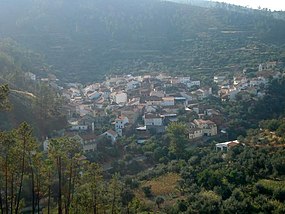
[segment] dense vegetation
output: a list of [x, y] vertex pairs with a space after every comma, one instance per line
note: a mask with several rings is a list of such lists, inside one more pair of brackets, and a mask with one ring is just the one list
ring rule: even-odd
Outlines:
[[49, 64], [54, 65], [49, 69], [65, 81], [86, 81], [102, 79], [107, 72], [138, 72], [144, 70], [152, 71], [159, 70], [195, 75], [211, 75], [216, 72], [240, 71], [245, 68], [256, 68], [259, 63], [270, 60], [281, 60], [285, 58], [283, 47], [285, 35], [285, 24], [283, 20], [274, 18], [274, 14], [267, 11], [252, 10], [221, 4], [209, 7], [203, 7], [156, 0], [76, 0], [71, 2], [67, 0], [56, 1], [44, 0], [19, 0], [15, 1], [0, 1], [0, 35], [12, 38], [29, 48], [41, 54]]
[[[284, 179], [285, 173], [285, 151], [283, 138], [272, 138], [272, 132], [266, 132], [266, 127], [276, 129], [280, 128], [281, 121], [263, 121], [264, 130], [252, 130], [242, 140], [242, 144], [233, 148], [226, 153], [216, 151], [212, 145], [191, 146], [183, 136], [184, 127], [180, 124], [172, 124], [167, 131], [168, 136], [161, 140], [147, 142], [141, 149], [147, 153], [149, 162], [157, 163], [155, 167], [130, 176], [126, 175], [122, 177], [115, 173], [111, 175], [103, 172], [98, 165], [85, 160], [80, 151], [80, 144], [69, 138], [60, 138], [50, 141], [48, 154], [42, 152], [32, 134], [31, 128], [25, 123], [13, 131], [0, 133], [0, 164], [1, 168], [0, 185], [1, 193], [0, 197], [1, 213], [16, 212], [25, 207], [33, 213], [45, 206], [45, 211], [52, 213], [83, 213], [145, 213], [154, 211], [160, 213], [284, 213], [285, 209], [284, 203], [285, 197]], [[132, 170], [142, 170], [141, 165], [137, 162]], [[133, 162], [128, 167], [132, 169]], [[186, 144], [179, 144], [182, 140]], [[117, 170], [124, 172], [122, 168]]]
[[[45, 65], [41, 59], [41, 57], [33, 52], [23, 48], [14, 41], [10, 40], [0, 40], [0, 84], [4, 84], [0, 98], [4, 102], [0, 105], [11, 110], [7, 112], [0, 112], [0, 129], [3, 130], [11, 129], [18, 126], [21, 123], [25, 121], [32, 125], [35, 130], [37, 136], [46, 136], [52, 132], [50, 131], [61, 129], [66, 125], [66, 121], [62, 107], [63, 107], [63, 100], [58, 96], [57, 92], [54, 88], [50, 87], [49, 83], [31, 80], [26, 74], [31, 71], [33, 72], [37, 69], [39, 64]], [[3, 99], [9, 95], [10, 105]], [[37, 71], [36, 75], [42, 75], [42, 71]]]
[[[114, 213], [118, 213], [127, 206], [132, 198], [122, 198], [126, 202], [121, 206], [122, 197], [119, 194], [124, 194], [127, 189], [122, 190], [122, 185], [118, 176], [114, 176], [108, 184], [102, 178], [102, 173], [100, 167], [85, 160], [80, 153], [80, 145], [74, 141], [66, 139], [57, 139], [50, 142], [48, 154], [40, 152], [38, 145], [33, 137], [31, 128], [24, 122], [19, 128], [8, 132], [1, 132], [0, 135], [0, 169], [0, 207], [1, 213], [19, 213], [24, 207], [28, 206], [25, 211], [29, 213], [36, 213], [44, 204], [47, 213], [80, 213], [103, 213], [107, 211]], [[43, 205], [43, 198], [45, 201]]]

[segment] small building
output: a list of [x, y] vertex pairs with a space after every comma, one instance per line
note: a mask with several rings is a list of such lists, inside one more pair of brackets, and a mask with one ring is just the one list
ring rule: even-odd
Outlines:
[[36, 75], [30, 72], [26, 72], [28, 73], [25, 73], [25, 77], [33, 81], [36, 81]]
[[147, 105], [151, 106], [149, 105], [156, 106], [160, 106], [162, 102], [162, 100], [163, 98], [155, 96], [149, 96], [145, 97], [142, 97], [140, 101], [142, 102], [140, 103], [144, 103], [144, 101]]
[[235, 141], [230, 141], [221, 143], [217, 143], [215, 147], [216, 151], [227, 151], [233, 147], [241, 143], [237, 140], [233, 140]]
[[163, 91], [157, 90], [152, 91], [150, 92], [150, 96], [152, 96], [161, 97], [161, 98], [165, 97], [165, 92]]
[[110, 96], [112, 101], [118, 104], [126, 104], [128, 100], [127, 99], [127, 93], [123, 92], [113, 92]]
[[163, 97], [162, 99], [161, 106], [174, 106], [175, 104], [175, 98], [173, 97]]
[[225, 80], [226, 76], [214, 76], [214, 82], [218, 84], [220, 84]]
[[118, 104], [123, 104], [127, 103], [127, 94], [124, 92], [120, 92], [116, 94], [115, 98], [115, 102]]
[[149, 114], [145, 114], [143, 118], [144, 120], [145, 126], [147, 130], [152, 132], [152, 131], [156, 133], [161, 133], [165, 132], [164, 118], [162, 117], [158, 114], [154, 114], [148, 113]]
[[190, 88], [194, 86], [196, 86], [200, 87], [201, 83], [200, 81], [191, 81], [187, 83], [187, 87]]
[[70, 131], [87, 131], [88, 129], [88, 125], [85, 125], [81, 124], [83, 125], [77, 124], [71, 124], [70, 129]]
[[254, 78], [250, 80], [249, 86], [251, 87], [258, 86], [262, 84], [266, 85], [268, 82], [268, 80], [263, 77], [256, 77], [258, 78]]
[[126, 124], [130, 123], [129, 122], [129, 119], [126, 117], [122, 115], [118, 117], [115, 121], [115, 130], [118, 135], [121, 136], [123, 135], [123, 129], [125, 128]]
[[49, 147], [49, 142], [50, 144], [48, 137], [46, 137], [46, 139], [43, 143], [43, 149], [46, 153], [48, 151]]
[[118, 136], [118, 134], [116, 132], [110, 129], [110, 130], [107, 131], [102, 134], [103, 135], [110, 139], [113, 145], [116, 141]]
[[133, 80], [132, 80], [126, 84], [126, 89], [125, 87], [126, 91], [127, 91], [135, 89], [140, 87], [140, 82]]
[[244, 84], [248, 82], [247, 78], [245, 77], [234, 77], [233, 79], [233, 83], [235, 86], [241, 84], [241, 83]]
[[203, 130], [203, 135], [206, 136], [212, 136], [217, 135], [217, 125], [213, 122], [209, 120], [195, 119], [194, 122], [195, 125], [199, 128]]
[[97, 99], [101, 96], [101, 93], [99, 93], [96, 91], [92, 92], [88, 92], [87, 95], [88, 99], [92, 100]]
[[198, 139], [199, 138], [203, 137], [203, 129], [197, 128], [193, 128], [189, 130], [189, 132], [188, 136], [190, 140]]
[[168, 120], [172, 122], [177, 122], [178, 120], [177, 114], [175, 113], [173, 114], [162, 114], [161, 117]]
[[88, 134], [84, 135], [80, 135], [80, 136], [82, 139], [83, 152], [93, 151], [97, 150], [97, 141], [99, 137], [93, 134]]
[[91, 84], [93, 85], [89, 85], [82, 89], [83, 92], [85, 96], [89, 93], [91, 92], [91, 93], [99, 89], [100, 85], [98, 84]]
[[149, 114], [145, 114], [144, 117], [144, 122], [146, 127], [153, 126], [162, 126], [163, 124], [163, 119], [160, 115], [156, 114], [155, 114], [147, 113]]
[[201, 100], [207, 97], [212, 94], [212, 88], [210, 87], [208, 88], [201, 88], [193, 92], [192, 93], [192, 94], [197, 96], [198, 100]]

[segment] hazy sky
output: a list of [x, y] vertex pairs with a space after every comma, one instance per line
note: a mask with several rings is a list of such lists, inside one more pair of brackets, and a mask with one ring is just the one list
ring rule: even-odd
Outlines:
[[281, 10], [285, 11], [285, 1], [283, 0], [212, 0], [214, 1], [225, 2], [235, 4], [237, 5], [248, 6], [252, 8], [258, 8], [259, 6], [262, 8], [269, 8], [272, 10]]

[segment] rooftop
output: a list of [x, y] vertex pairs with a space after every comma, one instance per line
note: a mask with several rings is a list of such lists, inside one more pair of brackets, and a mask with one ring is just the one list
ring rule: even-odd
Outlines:
[[145, 117], [147, 119], [157, 118], [161, 118], [161, 116], [157, 114], [145, 114], [144, 118]]
[[109, 130], [104, 133], [107, 133], [114, 136], [117, 136], [117, 133], [113, 130], [109, 129], [111, 130]]

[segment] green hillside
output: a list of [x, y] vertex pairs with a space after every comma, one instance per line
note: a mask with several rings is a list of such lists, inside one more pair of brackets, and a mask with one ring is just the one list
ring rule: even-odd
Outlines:
[[[17, 126], [21, 123], [25, 121], [32, 125], [37, 137], [45, 136], [51, 133], [52, 130], [57, 130], [63, 128], [66, 124], [66, 120], [62, 110], [62, 99], [57, 95], [56, 91], [45, 82], [35, 81], [31, 80], [27, 75], [28, 72], [36, 72], [37, 75], [43, 75], [43, 71], [36, 70], [45, 65], [40, 56], [29, 50], [22, 47], [18, 44], [11, 40], [0, 40], [0, 96], [0, 130], [9, 130]], [[3, 84], [9, 86], [8, 93], [6, 89], [2, 91]], [[8, 96], [8, 101], [6, 100], [4, 95]], [[8, 111], [1, 111], [2, 110], [10, 110]]]
[[0, 2], [0, 34], [4, 37], [11, 37], [25, 46], [42, 54], [47, 62], [54, 66], [54, 73], [64, 80], [73, 81], [88, 81], [101, 79], [106, 73], [115, 72], [136, 72], [142, 70], [161, 70], [173, 72], [186, 72], [190, 74], [210, 74], [233, 67], [237, 69], [245, 67], [254, 67], [265, 60], [282, 59], [282, 47], [285, 42], [285, 24], [283, 20], [274, 18], [274, 14], [267, 11], [252, 10], [221, 4], [214, 7], [204, 7], [154, 0], [76, 0], [72, 1], [64, 0], [20, 0], [9, 1], [5, 0]]

